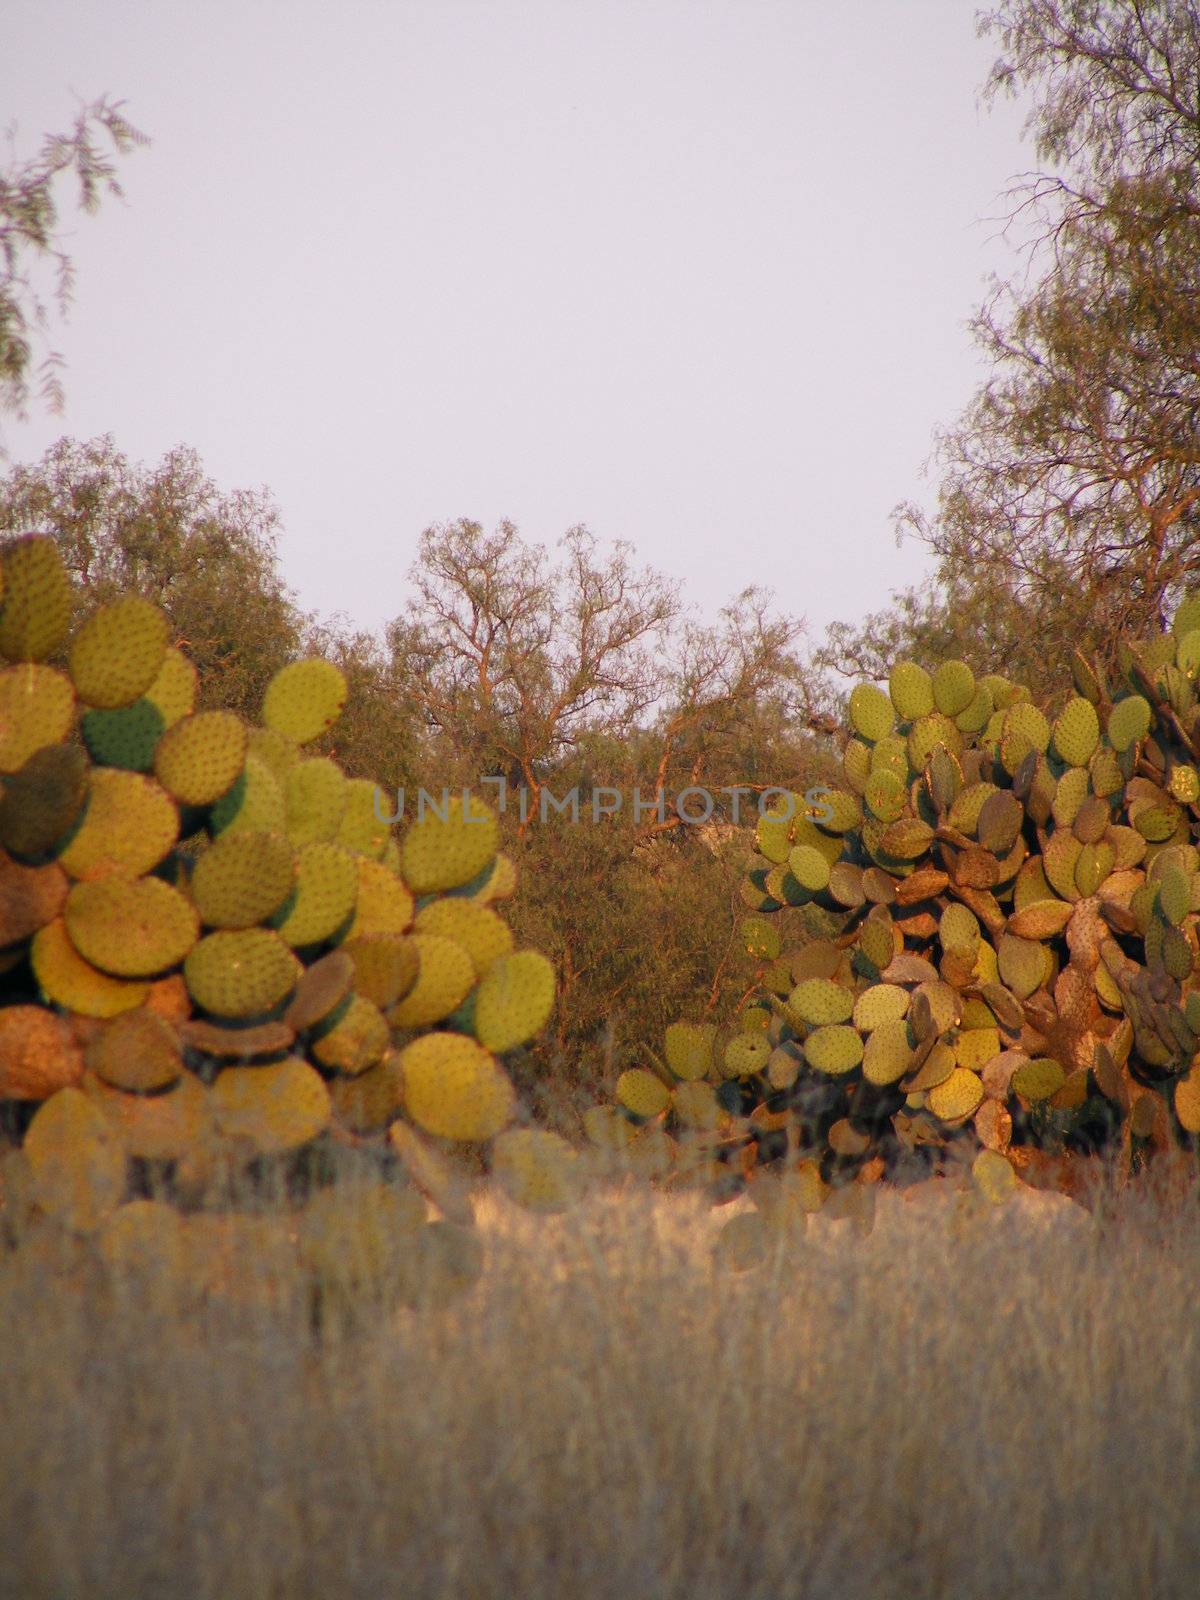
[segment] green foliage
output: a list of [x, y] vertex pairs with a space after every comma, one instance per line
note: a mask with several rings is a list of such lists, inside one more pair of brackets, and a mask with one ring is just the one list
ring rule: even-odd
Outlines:
[[77, 205], [86, 213], [97, 211], [103, 195], [121, 196], [115, 165], [100, 135], [104, 135], [118, 156], [149, 142], [121, 113], [120, 104], [102, 99], [80, 109], [70, 133], [47, 136], [38, 156], [0, 172], [0, 413], [9, 410], [23, 418], [36, 380], [41, 398], [56, 410], [62, 406], [62, 388], [58, 377], [59, 357], [50, 351], [35, 370], [34, 344], [48, 321], [47, 306], [37, 291], [31, 266], [48, 264], [54, 275], [54, 300], [62, 313], [70, 302], [74, 268], [62, 241], [57, 191], [59, 179], [69, 175], [78, 185]]

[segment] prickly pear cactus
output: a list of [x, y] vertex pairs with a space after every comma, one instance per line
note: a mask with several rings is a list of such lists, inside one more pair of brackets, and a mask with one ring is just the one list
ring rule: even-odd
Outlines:
[[[1116, 1146], [1127, 1166], [1155, 1148], [1194, 1148], [1200, 1129], [1200, 704], [1200, 598], [1182, 603], [1169, 633], [1126, 645], [1116, 686], [1079, 657], [1074, 695], [1043, 712], [1025, 688], [949, 660], [931, 674], [913, 662], [898, 662], [886, 687], [861, 683], [850, 696], [843, 787], [809, 806], [797, 795], [762, 817], [743, 889], [745, 949], [757, 966], [760, 995], [734, 1034], [680, 1022], [667, 1032], [665, 1058], [623, 1074], [612, 1106], [590, 1113], [588, 1133], [600, 1145], [634, 1146], [654, 1134], [668, 1146], [668, 1166], [702, 1172], [718, 1197], [735, 1193], [754, 1172], [781, 1163], [805, 1212], [848, 1185], [869, 1186], [887, 1175], [960, 1162], [987, 1198], [1000, 1201], [1046, 1148], [1069, 1154]], [[814, 903], [841, 917], [837, 938], [787, 945], [788, 909]]]
[[[96, 610], [68, 640], [72, 593], [52, 540], [31, 536], [7, 544], [0, 562], [0, 924], [0, 1103], [21, 1151], [8, 1157], [6, 1190], [76, 1232], [114, 1229], [117, 1240], [174, 1228], [135, 1194], [151, 1192], [183, 1207], [200, 1205], [235, 1175], [338, 1145], [385, 1154], [442, 1213], [416, 1251], [438, 1283], [468, 1278], [474, 1250], [453, 1233], [471, 1218], [437, 1141], [496, 1142], [497, 1169], [510, 1193], [544, 1209], [559, 1205], [571, 1187], [562, 1153], [512, 1123], [517, 1100], [502, 1058], [537, 1035], [554, 1004], [554, 972], [540, 953], [518, 949], [496, 905], [515, 890], [514, 867], [498, 850], [498, 819], [479, 798], [459, 797], [415, 820], [399, 841], [377, 813], [374, 787], [309, 748], [340, 716], [348, 689], [339, 668], [321, 659], [292, 662], [271, 681], [256, 728], [227, 711], [196, 710], [197, 677], [154, 604], [132, 595]], [[348, 1219], [327, 1200], [302, 1234], [309, 1257], [336, 1258]], [[398, 1206], [409, 1224], [414, 1206], [370, 1195], [377, 1223]]]

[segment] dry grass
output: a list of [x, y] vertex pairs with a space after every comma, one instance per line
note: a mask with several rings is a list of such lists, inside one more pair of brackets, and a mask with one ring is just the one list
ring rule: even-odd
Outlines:
[[273, 1309], [212, 1304], [181, 1317], [95, 1281], [82, 1290], [18, 1256], [0, 1269], [0, 1440], [0, 1594], [28, 1597], [297, 1598], [452, 1597], [762, 1600], [955, 1596], [1162, 1597], [1194, 1594], [1200, 1555], [1200, 1213], [1194, 1204], [1169, 1215], [1133, 1198], [1106, 1220], [1010, 1217], [955, 1230], [949, 1208], [888, 1200], [869, 1238], [821, 1220], [793, 1250], [742, 1276], [712, 1264], [713, 1222], [685, 1200], [595, 1199], [571, 1219], [530, 1219], [488, 1202], [489, 1270], [469, 1298], [440, 1313], [400, 1311], [357, 1336], [315, 1339], [301, 1305], [284, 1293]]

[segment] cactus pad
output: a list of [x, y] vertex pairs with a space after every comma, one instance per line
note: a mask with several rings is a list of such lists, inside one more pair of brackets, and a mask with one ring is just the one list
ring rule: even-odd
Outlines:
[[0, 556], [0, 655], [14, 662], [41, 662], [56, 652], [66, 636], [70, 624], [72, 605], [70, 582], [53, 538], [32, 534], [6, 544]]
[[100, 710], [127, 706], [140, 697], [154, 682], [162, 666], [167, 647], [169, 622], [160, 608], [140, 596], [128, 595], [99, 608], [81, 627], [71, 643], [68, 660], [71, 677], [81, 701]]
[[109, 877], [75, 884], [67, 897], [64, 913], [67, 931], [78, 952], [92, 965], [116, 977], [147, 978], [177, 965], [189, 953], [199, 934], [199, 920], [193, 904], [163, 880], [146, 876], [130, 880]]
[[451, 796], [446, 800], [444, 817], [431, 808], [408, 829], [401, 846], [402, 870], [405, 882], [418, 895], [448, 890], [469, 882], [492, 863], [496, 855], [498, 836], [498, 822], [494, 812], [480, 799], [472, 795], [465, 806], [461, 796]]
[[430, 1033], [411, 1042], [400, 1054], [406, 1108], [410, 1117], [424, 1131], [436, 1137], [467, 1141], [484, 1141], [501, 1132], [512, 1116], [515, 1100], [511, 1083], [486, 1049], [468, 1037], [447, 1033]]
[[556, 985], [553, 967], [544, 955], [534, 949], [501, 956], [493, 962], [480, 983], [474, 1009], [474, 1029], [477, 1039], [488, 1049], [502, 1054], [532, 1040], [545, 1025], [553, 1009]]
[[346, 703], [348, 688], [344, 675], [336, 665], [320, 657], [290, 663], [278, 671], [269, 684], [263, 701], [262, 718], [265, 727], [303, 745], [317, 738], [337, 721]]
[[217, 1017], [248, 1019], [267, 1016], [280, 1007], [294, 991], [301, 969], [295, 956], [278, 934], [265, 928], [241, 930], [221, 930], [205, 936], [190, 950], [184, 962], [184, 975], [190, 995], [201, 1010]]
[[199, 856], [192, 875], [191, 894], [204, 925], [214, 928], [248, 928], [273, 916], [291, 896], [296, 888], [297, 868], [295, 851], [285, 834], [244, 831], [223, 834]]
[[162, 1018], [144, 1009], [122, 1012], [106, 1024], [88, 1046], [86, 1058], [88, 1068], [111, 1087], [138, 1093], [161, 1090], [176, 1082], [182, 1071], [182, 1059], [178, 1033]]

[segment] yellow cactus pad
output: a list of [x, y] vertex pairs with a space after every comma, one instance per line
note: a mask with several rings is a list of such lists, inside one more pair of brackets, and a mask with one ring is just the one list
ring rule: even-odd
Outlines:
[[141, 697], [154, 682], [162, 666], [167, 647], [169, 628], [166, 616], [152, 601], [130, 594], [101, 607], [83, 624], [71, 643], [68, 655], [69, 672], [81, 701], [99, 709], [113, 709], [126, 706]]
[[566, 1140], [549, 1131], [523, 1128], [501, 1133], [493, 1143], [491, 1165], [492, 1176], [511, 1200], [531, 1211], [551, 1214], [566, 1211], [579, 1195], [578, 1156]]
[[508, 926], [497, 913], [468, 899], [451, 897], [436, 900], [425, 906], [417, 915], [414, 926], [417, 933], [436, 934], [453, 939], [466, 949], [472, 960], [477, 976], [483, 977], [500, 957], [510, 954], [513, 948], [513, 935]]
[[361, 857], [357, 859], [358, 889], [354, 920], [347, 934], [347, 940], [381, 934], [401, 934], [407, 932], [413, 923], [414, 899], [406, 885], [387, 864]]
[[348, 781], [339, 767], [327, 757], [316, 757], [297, 762], [283, 778], [287, 832], [296, 844], [335, 840], [346, 806]]
[[228, 711], [202, 711], [183, 718], [161, 736], [155, 751], [154, 770], [160, 782], [179, 802], [193, 806], [206, 806], [218, 800], [230, 790], [242, 771], [246, 756], [247, 730], [240, 718]]
[[65, 639], [71, 621], [72, 601], [70, 582], [55, 542], [47, 536], [26, 536], [6, 545], [0, 558], [0, 577], [3, 594], [0, 609], [0, 655], [14, 662], [39, 662], [54, 653]]
[[364, 779], [351, 779], [346, 782], [344, 806], [335, 839], [346, 848], [375, 860], [381, 860], [391, 837], [389, 822], [379, 820], [378, 812], [384, 810], [382, 804], [377, 807], [376, 800], [378, 787], [374, 782]]
[[242, 930], [221, 930], [201, 938], [184, 961], [184, 974], [190, 994], [201, 1009], [214, 1016], [246, 1019], [268, 1015], [284, 1002], [296, 986], [301, 970], [300, 963], [280, 936], [271, 930], [257, 928]]
[[716, 1028], [710, 1024], [695, 1024], [684, 1022], [675, 1022], [667, 1026], [664, 1035], [664, 1046], [667, 1064], [676, 1078], [687, 1081], [696, 1081], [704, 1078], [712, 1068]]
[[475, 983], [475, 967], [468, 952], [454, 940], [435, 934], [415, 934], [409, 937], [419, 960], [417, 981], [408, 993], [388, 1014], [393, 1027], [403, 1029], [424, 1027], [444, 1019], [461, 1004]]
[[426, 1132], [436, 1137], [466, 1141], [484, 1141], [499, 1133], [510, 1120], [516, 1104], [512, 1084], [488, 1051], [468, 1037], [447, 1033], [429, 1033], [411, 1042], [400, 1054], [406, 1108], [413, 1121]]
[[218, 1132], [227, 1137], [245, 1141], [262, 1155], [278, 1154], [301, 1147], [322, 1132], [329, 1122], [332, 1108], [328, 1091], [318, 1072], [300, 1058], [294, 1057], [276, 1065], [233, 1067], [219, 1073], [210, 1092], [211, 1107]]
[[40, 748], [63, 740], [70, 730], [75, 717], [75, 693], [70, 679], [52, 667], [23, 663], [0, 670], [0, 773], [16, 772]]
[[59, 917], [34, 934], [30, 949], [31, 966], [41, 991], [48, 1002], [81, 1016], [100, 1019], [114, 1016], [143, 1004], [149, 992], [148, 983], [113, 977], [92, 966], [77, 951], [67, 932], [64, 919]]
[[619, 1104], [639, 1118], [652, 1118], [667, 1110], [671, 1102], [671, 1091], [651, 1072], [642, 1068], [631, 1068], [621, 1073], [616, 1084], [616, 1096]]
[[89, 880], [112, 875], [129, 878], [146, 875], [168, 855], [179, 837], [179, 816], [176, 804], [158, 782], [141, 774], [116, 768], [93, 768], [90, 776], [88, 808], [81, 826], [58, 859], [71, 878]]
[[199, 937], [199, 918], [192, 903], [162, 879], [147, 877], [130, 880], [112, 877], [74, 884], [64, 906], [67, 931], [78, 952], [92, 965], [116, 977], [145, 978], [162, 972], [182, 961]]
[[411, 989], [417, 980], [420, 967], [418, 948], [407, 936], [382, 933], [347, 940], [342, 948], [355, 964], [354, 988], [385, 1011], [396, 1005]]
[[539, 952], [528, 950], [501, 957], [493, 963], [480, 984], [475, 1006], [474, 1027], [477, 1038], [487, 1049], [502, 1054], [534, 1038], [546, 1023], [553, 1008], [556, 985], [554, 970], [550, 962]]
[[353, 1076], [363, 1072], [381, 1062], [390, 1042], [388, 1023], [378, 1006], [362, 995], [355, 993], [346, 1012], [328, 1032], [322, 1034], [311, 1047], [313, 1056], [324, 1070]]
[[268, 729], [280, 733], [302, 745], [316, 738], [336, 722], [346, 703], [348, 688], [344, 675], [336, 665], [320, 657], [289, 663], [274, 675], [265, 694], [262, 710], [262, 721]]
[[199, 856], [192, 875], [191, 893], [204, 925], [215, 928], [247, 928], [266, 920], [279, 911], [296, 886], [297, 872], [296, 854], [290, 841], [283, 833], [242, 830], [222, 834]]
[[241, 773], [230, 789], [212, 808], [209, 817], [209, 827], [214, 834], [234, 833], [242, 831], [259, 832], [285, 831], [286, 827], [286, 810], [283, 792], [268, 764], [248, 753]]
[[33, 1174], [33, 1194], [38, 1207], [80, 1233], [93, 1231], [123, 1198], [127, 1171], [125, 1151], [100, 1112], [80, 1089], [71, 1087], [60, 1090], [39, 1107], [24, 1138], [23, 1151]]
[[159, 711], [165, 728], [171, 727], [194, 711], [198, 688], [198, 675], [194, 664], [178, 649], [169, 646], [157, 674], [145, 694], [145, 698]]
[[203, 1142], [209, 1131], [210, 1116], [207, 1091], [191, 1072], [182, 1074], [165, 1092], [153, 1094], [132, 1093], [110, 1085], [93, 1073], [85, 1075], [83, 1091], [101, 1114], [128, 1156], [147, 1161], [171, 1161], [181, 1159]]
[[297, 853], [296, 891], [277, 926], [287, 944], [300, 948], [325, 942], [349, 924], [355, 907], [358, 884], [358, 874], [355, 858], [338, 844], [313, 842], [302, 846]]
[[466, 808], [461, 796], [450, 796], [440, 808], [445, 813], [444, 817], [431, 808], [410, 827], [401, 844], [402, 873], [410, 888], [419, 895], [444, 891], [469, 883], [491, 864], [496, 855], [499, 827], [495, 813], [478, 797], [470, 796]]

